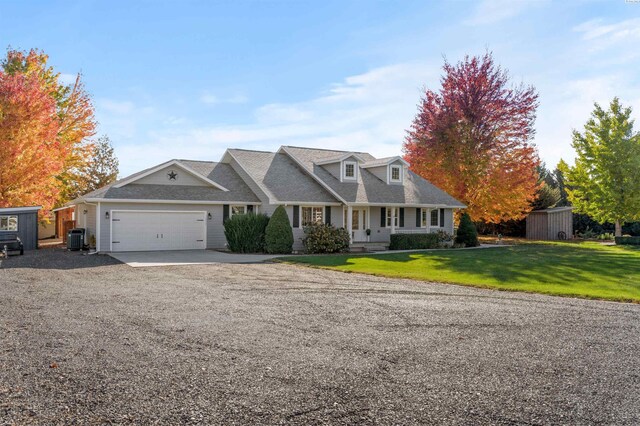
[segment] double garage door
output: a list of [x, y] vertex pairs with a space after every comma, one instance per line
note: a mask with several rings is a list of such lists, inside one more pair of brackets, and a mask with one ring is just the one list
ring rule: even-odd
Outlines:
[[184, 250], [206, 248], [206, 212], [200, 211], [126, 211], [112, 211], [111, 228], [111, 250], [115, 252], [122, 251]]

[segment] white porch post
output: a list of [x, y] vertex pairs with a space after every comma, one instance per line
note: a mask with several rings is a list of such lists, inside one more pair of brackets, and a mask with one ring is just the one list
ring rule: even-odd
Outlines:
[[350, 244], [351, 243], [353, 242], [352, 227], [353, 209], [351, 205], [347, 206], [347, 224], [346, 228], [348, 232], [350, 240]]
[[396, 209], [395, 207], [391, 207], [391, 234], [395, 234], [395, 221]]
[[426, 232], [429, 233], [431, 232], [431, 228], [430, 230], [431, 224], [431, 209], [427, 208], [426, 211]]

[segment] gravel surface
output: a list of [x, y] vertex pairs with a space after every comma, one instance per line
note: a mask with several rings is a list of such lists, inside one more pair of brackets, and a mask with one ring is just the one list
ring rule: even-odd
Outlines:
[[634, 305], [493, 291], [350, 274], [277, 264], [187, 266], [132, 269], [104, 255], [85, 256], [56, 249], [48, 249], [0, 261], [0, 424], [425, 424], [640, 424], [640, 305]]

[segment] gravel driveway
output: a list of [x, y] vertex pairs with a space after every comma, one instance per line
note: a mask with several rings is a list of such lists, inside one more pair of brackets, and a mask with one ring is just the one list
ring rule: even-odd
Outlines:
[[510, 293], [340, 273], [277, 264], [181, 266], [132, 269], [106, 256], [87, 256], [50, 249], [3, 261], [0, 267], [0, 424], [280, 424], [406, 424], [429, 423], [466, 424], [640, 424], [640, 305], [636, 305]]

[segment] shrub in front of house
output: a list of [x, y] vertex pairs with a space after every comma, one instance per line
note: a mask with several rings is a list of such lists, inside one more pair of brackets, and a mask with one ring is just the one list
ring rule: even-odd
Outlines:
[[247, 213], [235, 215], [224, 221], [224, 232], [229, 250], [239, 253], [255, 253], [264, 251], [265, 241], [265, 231], [270, 218], [264, 214]]
[[640, 237], [627, 236], [623, 236], [621, 237], [615, 237], [615, 244], [618, 245], [640, 245]]
[[418, 234], [392, 234], [390, 237], [390, 241], [389, 250], [402, 250], [425, 249], [431, 249], [438, 248], [440, 245], [438, 234], [434, 233]]
[[455, 240], [455, 243], [460, 245], [464, 244], [465, 247], [475, 247], [480, 245], [478, 238], [477, 230], [475, 225], [472, 221], [468, 213], [464, 213], [461, 217]]
[[438, 230], [434, 233], [437, 235], [438, 239], [439, 246], [447, 248], [452, 246], [453, 244], [454, 237], [450, 234], [443, 230]]
[[350, 240], [348, 232], [343, 228], [337, 228], [331, 225], [318, 223], [306, 226], [304, 229], [305, 235], [303, 242], [307, 253], [341, 253], [349, 251]]
[[287, 254], [292, 252], [293, 243], [294, 241], [292, 227], [285, 209], [283, 206], [278, 206], [271, 217], [265, 231], [265, 252], [273, 254]]

